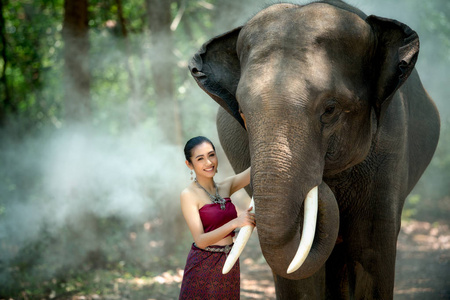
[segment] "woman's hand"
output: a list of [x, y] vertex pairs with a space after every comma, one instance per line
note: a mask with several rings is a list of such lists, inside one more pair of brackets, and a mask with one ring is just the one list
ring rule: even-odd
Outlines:
[[234, 218], [235, 225], [234, 223], [235, 226], [240, 228], [246, 225], [249, 225], [256, 226], [255, 215], [255, 214], [250, 211], [254, 208], [253, 207], [249, 207], [246, 211], [242, 213], [235, 219]]

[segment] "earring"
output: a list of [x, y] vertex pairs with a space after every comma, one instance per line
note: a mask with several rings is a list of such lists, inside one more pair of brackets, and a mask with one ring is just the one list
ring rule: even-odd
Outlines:
[[193, 171], [191, 169], [190, 174], [191, 178], [189, 179], [193, 180]]
[[218, 169], [216, 167], [216, 173], [218, 173]]

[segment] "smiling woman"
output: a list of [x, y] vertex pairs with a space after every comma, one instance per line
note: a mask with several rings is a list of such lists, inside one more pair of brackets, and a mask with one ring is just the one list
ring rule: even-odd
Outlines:
[[251, 207], [246, 211], [238, 215], [234, 204], [231, 200], [230, 195], [250, 184], [250, 168], [239, 174], [230, 177], [219, 183], [214, 182], [214, 176], [217, 172], [218, 166], [218, 160], [213, 143], [205, 137], [200, 136], [189, 139], [184, 149], [187, 165], [191, 172], [195, 172], [195, 181], [181, 192], [180, 200], [183, 214], [194, 240], [186, 262], [180, 295], [179, 299], [208, 299], [214, 297], [214, 299], [240, 299], [240, 274], [239, 263], [236, 263], [228, 274], [222, 274], [222, 269], [227, 255], [233, 247], [234, 230], [245, 225], [255, 225], [255, 215], [250, 212]]

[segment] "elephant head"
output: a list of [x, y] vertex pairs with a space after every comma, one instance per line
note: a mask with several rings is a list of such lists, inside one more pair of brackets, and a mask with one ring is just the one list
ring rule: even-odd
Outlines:
[[[336, 242], [339, 225], [339, 206], [326, 180], [363, 161], [371, 150], [373, 140], [379, 130], [379, 123], [394, 94], [413, 70], [418, 52], [418, 36], [409, 27], [396, 21], [373, 16], [365, 17], [359, 12], [354, 12], [324, 3], [313, 3], [308, 5], [276, 4], [262, 10], [243, 26], [216, 37], [205, 43], [189, 64], [190, 70], [200, 87], [247, 129], [252, 170], [251, 175], [260, 244], [267, 262], [276, 274], [291, 279], [301, 279], [312, 275], [325, 263]], [[304, 200], [314, 187], [319, 187], [319, 200], [315, 233], [311, 249], [302, 266], [288, 274], [287, 269], [298, 248], [302, 235], [303, 220]]]

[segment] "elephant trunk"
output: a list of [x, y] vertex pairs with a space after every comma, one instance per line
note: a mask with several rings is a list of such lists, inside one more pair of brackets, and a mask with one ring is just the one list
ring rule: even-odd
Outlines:
[[[262, 251], [268, 263], [276, 274], [291, 279], [299, 279], [308, 277], [315, 273], [325, 262], [334, 247], [337, 236], [339, 224], [339, 216], [337, 204], [333, 194], [329, 188], [322, 180], [323, 164], [320, 163], [320, 151], [310, 151], [306, 146], [301, 148], [286, 144], [278, 139], [271, 148], [266, 146], [258, 148], [256, 144], [251, 145], [252, 157], [252, 181], [258, 232]], [[311, 249], [298, 271], [292, 264], [288, 274], [288, 269], [299, 247], [301, 239], [305, 239], [303, 228], [305, 226], [316, 228]], [[313, 218], [316, 224], [303, 224], [304, 217], [305, 197], [318, 186], [318, 202], [317, 221]], [[298, 166], [296, 162], [301, 162]]]

